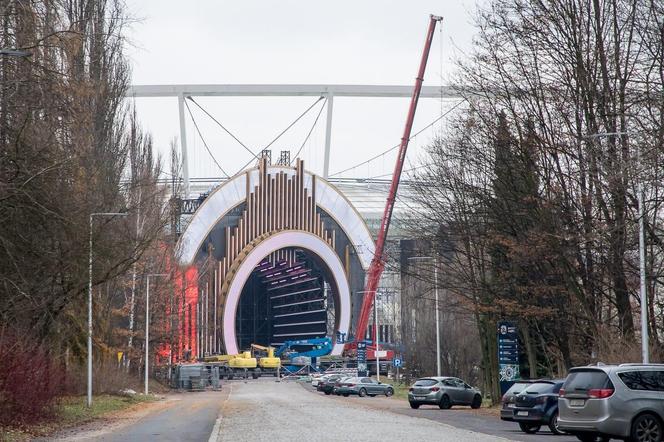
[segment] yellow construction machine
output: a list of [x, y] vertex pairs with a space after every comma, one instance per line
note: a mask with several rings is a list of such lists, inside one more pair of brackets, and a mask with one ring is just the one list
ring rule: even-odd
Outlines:
[[260, 370], [260, 374], [273, 374], [273, 376], [278, 377], [281, 364], [281, 359], [275, 356], [275, 348], [262, 346], [257, 344], [251, 344], [251, 348], [254, 358], [258, 360], [258, 365]]
[[257, 359], [251, 355], [251, 351], [246, 351], [239, 354], [229, 355], [214, 355], [203, 357], [204, 362], [213, 363], [218, 363], [222, 368], [220, 375], [222, 378], [226, 376], [229, 380], [238, 377], [248, 378], [250, 374], [255, 379], [259, 377], [262, 371], [258, 367]]

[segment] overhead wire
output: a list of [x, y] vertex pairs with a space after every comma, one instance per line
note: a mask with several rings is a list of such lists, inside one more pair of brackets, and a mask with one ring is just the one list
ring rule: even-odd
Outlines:
[[325, 98], [317, 115], [308, 133], [300, 147], [296, 153], [292, 158], [290, 161], [289, 165], [293, 163], [293, 162], [299, 155], [305, 146], [311, 135], [321, 115], [327, 101], [327, 98]]
[[193, 124], [207, 151], [213, 161], [220, 170], [226, 177], [230, 177], [227, 172], [223, 169], [217, 160], [214, 156], [212, 152], [204, 138], [189, 106], [185, 99], [184, 103], [192, 120]]
[[[338, 172], [329, 175], [329, 177], [333, 177], [354, 169], [375, 160], [400, 147], [400, 143], [399, 143], [376, 155], [362, 162]], [[430, 123], [419, 130], [408, 139], [411, 140], [419, 135], [423, 132], [431, 127], [450, 113], [466, 101], [465, 100], [461, 100], [445, 112], [440, 115]]]
[[[423, 165], [414, 166], [407, 169], [402, 172], [402, 173], [406, 173], [426, 167], [430, 167], [432, 165], [430, 164], [421, 164]], [[368, 180], [385, 177], [386, 176], [391, 176], [392, 172], [388, 173], [387, 173], [366, 178]]]

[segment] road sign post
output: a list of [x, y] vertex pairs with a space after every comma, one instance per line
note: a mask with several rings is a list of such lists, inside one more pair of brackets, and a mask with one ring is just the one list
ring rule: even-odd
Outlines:
[[399, 380], [399, 370], [402, 365], [402, 359], [400, 358], [394, 358], [392, 362], [393, 364], [393, 366], [396, 370], [396, 378], [395, 380], [398, 384]]
[[357, 360], [358, 376], [362, 377], [367, 376], [367, 370], [366, 349], [366, 345], [367, 345], [365, 341], [358, 341], [357, 346]]
[[501, 395], [516, 381], [520, 379], [519, 358], [518, 332], [515, 324], [508, 321], [499, 321], [497, 333], [498, 344], [499, 378], [501, 389]]

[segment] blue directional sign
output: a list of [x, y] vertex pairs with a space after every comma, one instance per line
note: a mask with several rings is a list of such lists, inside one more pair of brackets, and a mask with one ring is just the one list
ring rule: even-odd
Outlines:
[[357, 344], [357, 358], [358, 376], [367, 376], [367, 372], [366, 345], [367, 345], [365, 341], [359, 341]]
[[497, 336], [498, 340], [498, 354], [499, 366], [500, 382], [512, 382], [520, 379], [519, 360], [519, 355], [518, 332], [515, 324], [507, 321], [500, 321], [498, 324]]

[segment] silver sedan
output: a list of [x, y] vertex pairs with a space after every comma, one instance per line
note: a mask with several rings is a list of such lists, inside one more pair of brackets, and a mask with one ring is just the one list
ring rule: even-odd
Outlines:
[[368, 377], [361, 378], [359, 377], [343, 379], [334, 390], [337, 395], [348, 396], [352, 394], [356, 394], [360, 397], [370, 396], [373, 397], [379, 394], [384, 395], [388, 397], [393, 395], [394, 391], [392, 386], [388, 384], [384, 384]]
[[408, 398], [411, 408], [416, 409], [424, 404], [437, 405], [442, 409], [448, 409], [455, 405], [468, 405], [475, 409], [480, 407], [482, 403], [482, 399], [481, 392], [460, 379], [452, 377], [431, 377], [418, 379], [413, 386], [409, 388]]

